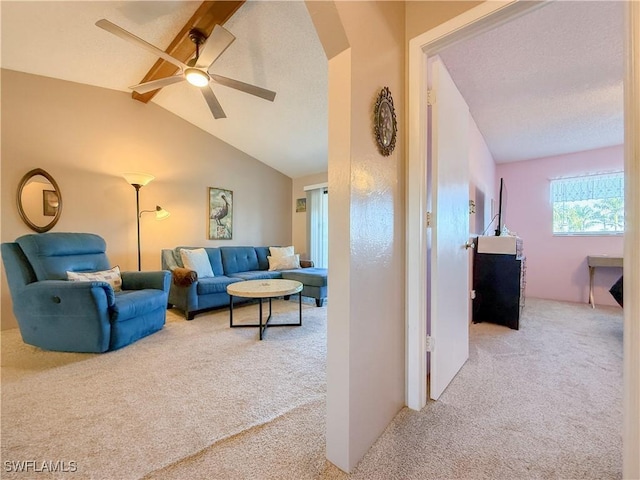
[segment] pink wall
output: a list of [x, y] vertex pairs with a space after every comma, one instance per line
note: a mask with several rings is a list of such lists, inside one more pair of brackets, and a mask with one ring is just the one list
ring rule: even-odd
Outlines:
[[[549, 190], [549, 179], [623, 170], [623, 145], [539, 159], [496, 165], [496, 185], [499, 185], [499, 178], [504, 178], [507, 193], [504, 208], [504, 224], [523, 239], [526, 259], [526, 296], [576, 302], [588, 302], [589, 275], [586, 260], [587, 255], [600, 254], [623, 255], [623, 236], [552, 236], [552, 213]], [[601, 268], [596, 270], [594, 292], [596, 305], [618, 305], [607, 291], [622, 273], [622, 268]]]

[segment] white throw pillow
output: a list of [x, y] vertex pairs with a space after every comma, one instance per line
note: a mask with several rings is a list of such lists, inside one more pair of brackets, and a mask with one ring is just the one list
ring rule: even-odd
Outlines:
[[194, 271], [197, 273], [199, 279], [214, 277], [214, 274], [207, 254], [205, 248], [199, 248], [197, 249], [181, 249], [180, 254], [184, 267]]
[[109, 270], [92, 272], [77, 272], [67, 271], [67, 279], [70, 281], [100, 281], [109, 283], [113, 287], [114, 292], [118, 292], [122, 290], [122, 281], [119, 267], [116, 266]]
[[271, 257], [276, 258], [277, 258], [294, 255], [294, 246], [290, 246], [286, 247], [271, 247], [269, 248]]
[[269, 262], [269, 271], [285, 270], [294, 269], [300, 268], [299, 254], [294, 254], [296, 255], [291, 255], [279, 257], [273, 258], [275, 257], [269, 256], [267, 257]]

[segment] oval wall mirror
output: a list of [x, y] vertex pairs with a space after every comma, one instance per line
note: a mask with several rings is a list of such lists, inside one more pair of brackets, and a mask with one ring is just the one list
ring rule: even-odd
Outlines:
[[39, 233], [47, 232], [58, 222], [62, 209], [62, 198], [60, 190], [56, 182], [50, 174], [42, 169], [33, 169], [23, 176], [18, 188], [17, 199], [17, 205], [19, 213], [23, 221], [33, 230]]

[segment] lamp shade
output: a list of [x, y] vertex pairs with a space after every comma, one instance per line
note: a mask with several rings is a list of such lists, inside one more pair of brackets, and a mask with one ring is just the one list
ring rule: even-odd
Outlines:
[[156, 219], [159, 220], [163, 220], [169, 217], [171, 213], [165, 210], [161, 207], [160, 206], [156, 206]]
[[125, 179], [129, 184], [134, 185], [144, 186], [153, 180], [155, 177], [149, 174], [137, 172], [129, 172], [122, 174]]

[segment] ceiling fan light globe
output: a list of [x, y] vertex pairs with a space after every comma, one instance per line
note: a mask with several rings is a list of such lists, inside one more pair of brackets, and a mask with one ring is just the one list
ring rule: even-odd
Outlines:
[[189, 68], [185, 70], [185, 77], [188, 82], [193, 85], [199, 87], [203, 87], [208, 85], [210, 78], [207, 73], [195, 68]]

